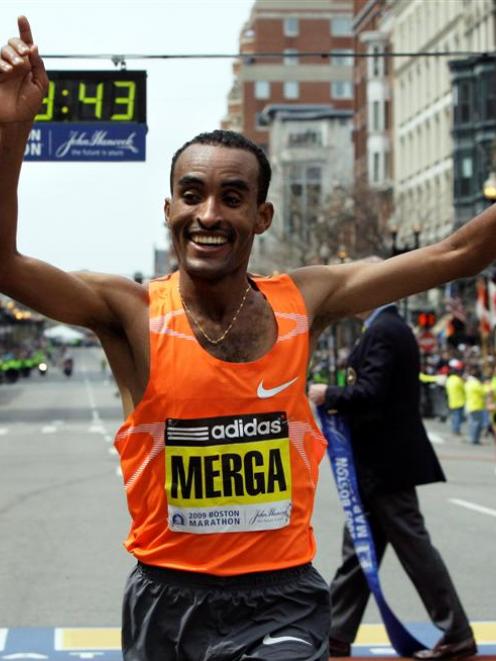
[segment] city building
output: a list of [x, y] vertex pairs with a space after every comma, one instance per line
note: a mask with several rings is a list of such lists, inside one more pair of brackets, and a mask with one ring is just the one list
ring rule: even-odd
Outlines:
[[453, 90], [454, 194], [455, 219], [457, 227], [485, 209], [496, 196], [496, 189], [488, 190], [487, 182], [496, 169], [496, 57], [493, 53], [450, 62]]
[[[393, 59], [394, 88], [393, 93], [394, 161], [393, 183], [394, 189], [394, 221], [400, 242], [413, 243], [414, 232], [419, 228], [421, 245], [439, 240], [452, 232], [456, 225], [453, 198], [453, 160], [452, 117], [453, 97], [449, 61], [466, 57], [467, 52], [492, 52], [495, 48], [495, 0], [397, 0], [388, 4], [393, 19], [389, 18], [391, 49], [406, 54]], [[421, 55], [428, 52], [442, 54], [434, 56]]]
[[[264, 109], [275, 104], [295, 105], [304, 104], [324, 104], [340, 110], [351, 110], [353, 102], [352, 69], [352, 0], [256, 0], [249, 17], [240, 34], [239, 51], [241, 55], [233, 64], [234, 81], [228, 97], [227, 114], [222, 123], [223, 128], [239, 131], [267, 150], [269, 146], [269, 126], [261, 121]], [[305, 56], [305, 52], [314, 54]]]
[[306, 104], [296, 105], [275, 104], [266, 108], [260, 120], [270, 128], [269, 152], [273, 174], [269, 197], [276, 207], [272, 226], [266, 234], [258, 237], [254, 247], [253, 263], [258, 271], [269, 272], [277, 268], [287, 268], [325, 261], [338, 252], [340, 243], [344, 242], [331, 218], [333, 202], [349, 192], [353, 179], [352, 128], [352, 111], [335, 109], [331, 106]]
[[354, 6], [353, 30], [355, 38], [355, 51], [361, 56], [354, 58], [354, 160], [355, 176], [358, 181], [363, 181], [376, 190], [390, 191], [392, 186], [392, 136], [391, 71], [391, 58], [380, 55], [390, 51], [389, 37], [390, 25], [390, 14], [386, 0], [355, 0]]

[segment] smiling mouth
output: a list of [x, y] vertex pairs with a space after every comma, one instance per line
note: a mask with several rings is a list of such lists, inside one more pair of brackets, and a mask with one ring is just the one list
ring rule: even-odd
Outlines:
[[222, 234], [206, 232], [190, 232], [188, 236], [189, 240], [196, 245], [203, 246], [221, 246], [229, 243], [229, 239], [226, 235]]

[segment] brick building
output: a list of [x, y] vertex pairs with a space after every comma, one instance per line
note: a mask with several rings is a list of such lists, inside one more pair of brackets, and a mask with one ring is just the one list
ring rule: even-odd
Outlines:
[[[278, 104], [321, 104], [340, 110], [351, 110], [353, 105], [352, 66], [352, 20], [353, 0], [256, 0], [248, 20], [241, 30], [239, 52], [243, 55], [233, 63], [234, 82], [228, 97], [228, 107], [227, 114], [222, 123], [223, 128], [239, 131], [268, 150], [269, 142], [269, 126], [261, 124], [262, 113], [267, 106]], [[329, 58], [318, 55], [303, 56], [303, 52], [330, 53]], [[275, 53], [263, 57], [256, 53]]]

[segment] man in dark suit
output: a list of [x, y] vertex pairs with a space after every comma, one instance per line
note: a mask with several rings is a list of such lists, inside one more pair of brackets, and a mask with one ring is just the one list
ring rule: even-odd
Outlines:
[[[472, 630], [443, 560], [431, 542], [420, 511], [415, 486], [445, 480], [444, 474], [427, 436], [419, 412], [420, 389], [419, 384], [420, 359], [418, 347], [413, 333], [401, 317], [395, 305], [388, 305], [358, 316], [364, 321], [364, 332], [349, 357], [346, 387], [315, 385], [310, 386], [309, 397], [317, 405], [321, 404], [346, 416], [349, 422], [359, 487], [374, 539], [379, 563], [388, 543], [392, 545], [403, 567], [413, 583], [432, 621], [444, 634], [433, 650], [421, 650], [414, 657], [426, 659], [452, 659], [475, 654], [477, 649]], [[356, 556], [350, 534], [345, 526], [342, 550], [343, 561], [330, 586], [331, 613], [330, 656], [349, 656], [369, 597], [369, 588]]]

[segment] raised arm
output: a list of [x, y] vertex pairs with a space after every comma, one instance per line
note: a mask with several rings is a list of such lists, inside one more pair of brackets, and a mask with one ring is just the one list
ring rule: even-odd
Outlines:
[[26, 18], [22, 16], [18, 19], [19, 37], [12, 38], [0, 51], [0, 291], [52, 318], [62, 321], [95, 328], [115, 327], [120, 325], [120, 311], [119, 298], [128, 298], [129, 293], [139, 295], [137, 284], [122, 278], [82, 273], [67, 273], [39, 260], [18, 253], [16, 240], [18, 211], [17, 188], [25, 147], [35, 115], [40, 109], [48, 84], [48, 80], [43, 62], [33, 41], [30, 27]]
[[379, 262], [361, 261], [340, 265], [307, 267], [294, 272], [292, 276], [302, 292], [314, 325], [320, 327], [336, 319], [374, 308], [378, 306], [459, 278], [475, 275], [496, 258], [496, 205], [493, 205], [441, 242]]

